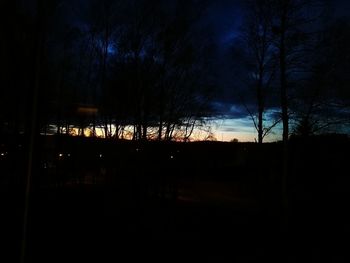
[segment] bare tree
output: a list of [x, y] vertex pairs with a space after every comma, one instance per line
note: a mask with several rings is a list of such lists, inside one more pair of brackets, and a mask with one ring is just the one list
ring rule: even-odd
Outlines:
[[349, 104], [350, 98], [347, 86], [349, 79], [349, 49], [350, 35], [349, 24], [344, 21], [336, 21], [327, 27], [319, 33], [319, 41], [314, 53], [314, 59], [311, 67], [311, 71], [306, 83], [307, 87], [300, 94], [298, 102], [295, 106], [297, 114], [296, 125], [294, 130], [294, 134], [304, 137], [325, 132], [346, 132], [346, 127], [350, 122], [349, 113], [350, 109]]
[[251, 118], [258, 133], [258, 143], [262, 143], [265, 136], [278, 124], [280, 120], [275, 121], [273, 124], [267, 126], [264, 122], [264, 116], [266, 109], [266, 97], [275, 76], [277, 64], [275, 58], [275, 50], [273, 45], [274, 37], [271, 31], [273, 11], [268, 0], [254, 0], [246, 2], [246, 12], [244, 24], [242, 31], [243, 42], [247, 48], [247, 60], [250, 79], [252, 80], [255, 91], [257, 106], [257, 115], [245, 104], [245, 106]]
[[291, 90], [293, 86], [302, 75], [309, 70], [310, 63], [307, 61], [312, 50], [315, 33], [315, 22], [319, 19], [322, 12], [322, 1], [316, 0], [309, 1], [305, 0], [274, 0], [270, 2], [274, 13], [272, 25], [272, 31], [275, 36], [274, 46], [277, 52], [279, 68], [279, 83], [280, 93], [281, 115], [283, 126], [283, 132], [282, 137], [284, 142], [288, 141], [290, 129], [289, 130]]
[[300, 0], [273, 0], [270, 2], [274, 13], [271, 31], [275, 35], [274, 46], [276, 50], [278, 61], [281, 114], [283, 129], [282, 137], [283, 143], [282, 176], [281, 181], [283, 206], [285, 214], [285, 226], [288, 226], [288, 184], [289, 162], [288, 148], [290, 113], [291, 97], [291, 92], [293, 85], [300, 85], [300, 80], [305, 73], [309, 70], [308, 56], [312, 49], [313, 31], [314, 29], [313, 24], [320, 16], [321, 5], [319, 5], [320, 1]]
[[[172, 140], [179, 129], [187, 129], [187, 137], [191, 132], [190, 126], [197, 123], [198, 119], [203, 117], [203, 104], [208, 104], [207, 95], [203, 79], [205, 70], [203, 60], [204, 48], [207, 43], [200, 46], [195, 43], [195, 33], [194, 26], [199, 17], [198, 12], [181, 12], [194, 7], [194, 3], [185, 3], [181, 1], [174, 1], [175, 6], [179, 9], [175, 11], [167, 5], [161, 5], [156, 1], [150, 3], [141, 1], [127, 7], [127, 16], [123, 22], [122, 29], [118, 38], [118, 50], [116, 68], [121, 74], [116, 72], [116, 77], [113, 85], [116, 89], [118, 85], [124, 90], [121, 94], [124, 102], [128, 102], [128, 114], [126, 122], [134, 126], [134, 139], [143, 140], [154, 137], [154, 128], [158, 127], [158, 140]], [[110, 94], [113, 94], [113, 87], [110, 87]]]

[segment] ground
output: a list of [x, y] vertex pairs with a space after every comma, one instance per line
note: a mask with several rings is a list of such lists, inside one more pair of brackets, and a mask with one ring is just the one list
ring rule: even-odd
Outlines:
[[[162, 261], [190, 259], [220, 262], [260, 262], [264, 260], [276, 262], [347, 262], [348, 251], [346, 238], [350, 231], [350, 219], [347, 212], [349, 197], [348, 185], [349, 179], [345, 169], [349, 143], [291, 143], [290, 148], [288, 192], [289, 196], [287, 211], [281, 204], [278, 178], [280, 174], [279, 144], [270, 144], [259, 150], [255, 144], [222, 144], [218, 143], [185, 145], [179, 144], [136, 144], [131, 143], [100, 146], [100, 142], [90, 143], [90, 148], [84, 144], [61, 142], [62, 148], [55, 152], [56, 148], [46, 148], [38, 173], [33, 179], [33, 185], [30, 197], [27, 249], [27, 262], [63, 262], [74, 258], [79, 262], [92, 259], [97, 262], [109, 262], [126, 258], [130, 261], [140, 257], [144, 260]], [[4, 242], [3, 262], [18, 262], [21, 238], [23, 203], [23, 186], [4, 179], [1, 190], [1, 238]], [[13, 166], [1, 160], [6, 172]], [[82, 151], [82, 145], [91, 151]], [[99, 158], [102, 151], [104, 159]]]

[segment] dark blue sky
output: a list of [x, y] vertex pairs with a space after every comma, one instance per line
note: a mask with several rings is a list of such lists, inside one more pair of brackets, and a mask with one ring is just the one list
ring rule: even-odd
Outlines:
[[[218, 74], [219, 78], [218, 82], [219, 88], [219, 93], [215, 103], [215, 106], [220, 113], [225, 116], [224, 120], [215, 129], [218, 139], [224, 138], [224, 140], [229, 140], [234, 137], [244, 140], [254, 140], [255, 136], [255, 131], [252, 122], [248, 116], [247, 111], [243, 105], [239, 96], [237, 96], [237, 89], [242, 89], [242, 85], [238, 83], [235, 78], [235, 74], [232, 67], [235, 67], [236, 62], [231, 50], [231, 48], [239, 38], [239, 30], [242, 24], [242, 4], [245, 0], [235, 0], [233, 1], [225, 0], [214, 1], [208, 10], [204, 20], [214, 28], [216, 42], [218, 46], [217, 60]], [[341, 17], [349, 19], [350, 15], [350, 0], [327, 0], [324, 2], [328, 5], [327, 10], [330, 16], [329, 19], [337, 19]], [[277, 107], [272, 106], [266, 115], [273, 115], [278, 109], [278, 103], [276, 102]], [[279, 137], [279, 128], [277, 127], [275, 134], [270, 136], [270, 140], [274, 140]], [[255, 100], [253, 96], [251, 103]]]
[[[232, 67], [235, 63], [231, 48], [239, 38], [239, 30], [242, 25], [242, 4], [245, 0], [219, 0], [213, 2], [209, 7], [206, 14], [203, 19], [204, 20], [204, 24], [207, 23], [209, 27], [213, 28], [214, 36], [218, 47], [217, 62], [221, 76], [226, 76], [225, 81], [222, 99], [225, 103], [228, 100], [236, 100], [230, 96], [226, 89], [232, 84], [228, 78], [232, 72]], [[350, 18], [350, 0], [324, 0], [327, 5], [327, 9], [333, 18], [333, 19], [337, 19], [341, 17], [348, 19]]]
[[350, 1], [348, 0], [335, 0], [330, 2], [334, 2], [334, 4], [335, 14], [339, 17], [345, 17], [349, 18], [350, 16]]
[[211, 4], [209, 8], [207, 17], [208, 23], [212, 24], [215, 29], [217, 35], [216, 36], [218, 43], [225, 46], [225, 45], [229, 44], [234, 37], [237, 36], [237, 32], [241, 23], [241, 9], [239, 0], [231, 0], [233, 1], [226, 0], [221, 1], [215, 1]]

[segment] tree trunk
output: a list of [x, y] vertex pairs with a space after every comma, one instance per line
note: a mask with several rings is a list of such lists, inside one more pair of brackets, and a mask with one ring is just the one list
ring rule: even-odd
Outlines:
[[287, 232], [288, 226], [288, 181], [287, 183], [288, 175], [288, 148], [289, 126], [288, 104], [287, 85], [287, 76], [286, 53], [286, 36], [287, 10], [287, 6], [283, 6], [281, 17], [280, 26], [280, 52], [279, 56], [280, 68], [280, 77], [281, 99], [282, 122], [283, 124], [283, 136], [282, 134], [283, 142], [282, 179], [281, 181], [282, 193], [282, 207], [284, 214], [283, 220], [284, 228]]
[[258, 110], [258, 143], [261, 144], [263, 143], [263, 122], [264, 104], [262, 91], [263, 85], [263, 79], [262, 81], [263, 75], [262, 70], [260, 70], [259, 77], [258, 85], [257, 90]]
[[280, 46], [280, 52], [279, 56], [280, 62], [280, 77], [281, 99], [281, 109], [282, 113], [283, 133], [283, 142], [287, 142], [288, 141], [289, 129], [289, 125], [288, 104], [287, 88], [286, 63], [286, 47], [285, 43], [286, 23], [286, 12], [283, 12], [281, 19]]

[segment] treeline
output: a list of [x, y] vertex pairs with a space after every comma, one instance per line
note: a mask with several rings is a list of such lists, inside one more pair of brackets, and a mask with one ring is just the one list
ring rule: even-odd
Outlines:
[[195, 1], [146, 1], [92, 0], [84, 2], [59, 0], [51, 1], [38, 0], [36, 5], [27, 1], [3, 1], [2, 12], [10, 12], [10, 16], [2, 15], [1, 68], [1, 80], [5, 94], [1, 98], [1, 131], [13, 133], [23, 132], [28, 126], [25, 121], [33, 121], [29, 114], [34, 98], [32, 99], [33, 90], [38, 89], [38, 128], [43, 133], [87, 135], [120, 138], [171, 140], [188, 140], [196, 127], [204, 125], [213, 112], [210, 102], [213, 91], [213, 83], [210, 79], [210, 60], [215, 46], [208, 34], [199, 25], [206, 6]]

